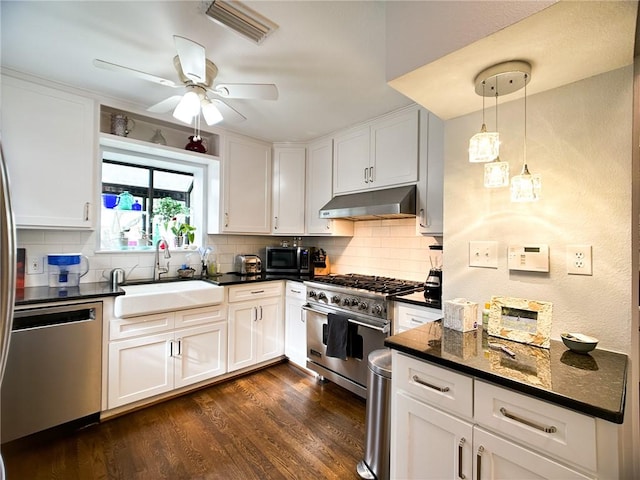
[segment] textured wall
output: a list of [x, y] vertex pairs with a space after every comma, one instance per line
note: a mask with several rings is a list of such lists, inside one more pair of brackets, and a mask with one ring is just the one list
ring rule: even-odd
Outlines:
[[[627, 67], [533, 96], [528, 98], [527, 155], [531, 173], [542, 173], [542, 199], [536, 204], [514, 204], [510, 202], [508, 189], [491, 190], [483, 188], [483, 164], [469, 164], [467, 151], [469, 138], [480, 129], [481, 112], [448, 121], [445, 128], [445, 171], [444, 298], [463, 297], [482, 304], [496, 294], [553, 302], [553, 339], [564, 331], [584, 332], [599, 338], [601, 347], [624, 352], [630, 352], [631, 314], [632, 283], [631, 178], [632, 68]], [[499, 130], [502, 142], [500, 159], [510, 162], [511, 175], [518, 174], [522, 164], [523, 124], [523, 100], [517, 99], [499, 106]], [[507, 245], [522, 243], [542, 243], [550, 245], [550, 273], [514, 273], [507, 269]], [[468, 241], [497, 241], [499, 246], [499, 269], [468, 268]], [[565, 249], [568, 244], [588, 244], [593, 246], [593, 276], [567, 275]], [[494, 128], [494, 109], [488, 109], [487, 123], [490, 130]]]

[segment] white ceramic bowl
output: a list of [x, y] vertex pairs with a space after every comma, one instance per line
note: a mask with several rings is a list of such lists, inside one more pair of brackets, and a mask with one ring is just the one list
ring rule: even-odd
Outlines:
[[568, 348], [574, 352], [579, 353], [587, 353], [593, 350], [596, 346], [598, 342], [598, 339], [583, 334], [577, 333], [562, 333], [561, 336], [563, 342]]

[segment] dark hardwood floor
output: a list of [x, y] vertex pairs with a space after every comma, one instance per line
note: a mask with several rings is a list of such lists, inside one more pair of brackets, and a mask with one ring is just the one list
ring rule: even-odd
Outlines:
[[6, 466], [8, 480], [140, 479], [356, 479], [355, 466], [363, 458], [365, 401], [332, 383], [319, 384], [311, 377], [287, 363], [283, 363], [234, 379], [53, 439], [29, 438], [29, 442], [16, 442], [3, 446], [2, 452]]

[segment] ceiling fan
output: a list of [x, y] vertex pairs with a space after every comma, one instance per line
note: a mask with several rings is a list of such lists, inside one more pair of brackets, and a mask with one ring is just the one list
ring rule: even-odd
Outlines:
[[220, 98], [276, 100], [278, 96], [277, 87], [273, 84], [213, 83], [218, 71], [216, 65], [205, 57], [205, 48], [192, 40], [176, 35], [174, 39], [177, 54], [173, 59], [174, 66], [180, 78], [180, 83], [127, 67], [96, 59], [93, 62], [96, 67], [113, 71], [124, 72], [145, 80], [173, 88], [186, 88], [186, 94], [172, 96], [148, 108], [148, 112], [163, 113], [173, 110], [173, 117], [190, 125], [194, 119], [198, 120], [201, 111], [207, 124], [212, 125], [224, 120], [236, 123], [247, 119]]

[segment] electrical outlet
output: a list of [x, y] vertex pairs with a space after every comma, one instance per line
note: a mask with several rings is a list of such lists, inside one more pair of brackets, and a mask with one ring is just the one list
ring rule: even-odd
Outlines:
[[498, 250], [496, 241], [469, 241], [469, 267], [498, 268], [497, 252]]
[[588, 245], [568, 245], [566, 251], [567, 273], [575, 275], [592, 275], [592, 246]]
[[39, 255], [30, 255], [28, 259], [27, 266], [28, 264], [27, 273], [30, 274], [44, 274], [44, 266], [43, 257]]

